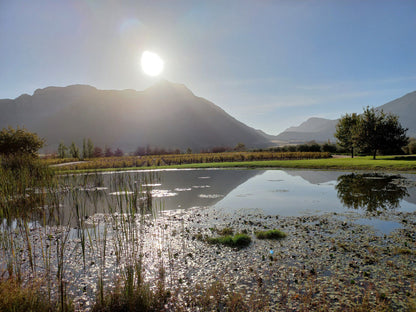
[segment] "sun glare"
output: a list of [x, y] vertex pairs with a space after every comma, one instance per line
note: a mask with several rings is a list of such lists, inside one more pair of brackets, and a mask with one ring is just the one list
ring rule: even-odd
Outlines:
[[144, 51], [141, 57], [141, 67], [144, 73], [145, 73], [150, 76], [156, 76], [160, 74], [163, 70], [164, 66], [164, 61], [155, 53], [148, 51]]

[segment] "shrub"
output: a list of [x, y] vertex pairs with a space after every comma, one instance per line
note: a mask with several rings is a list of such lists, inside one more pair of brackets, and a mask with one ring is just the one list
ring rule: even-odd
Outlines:
[[228, 246], [232, 247], [236, 247], [240, 248], [248, 246], [251, 242], [251, 237], [246, 234], [240, 233], [233, 236], [229, 235], [217, 237], [207, 237], [206, 241], [211, 244], [219, 244]]
[[279, 230], [275, 229], [274, 230], [262, 231], [256, 232], [255, 234], [258, 239], [279, 239], [284, 238], [288, 235], [287, 234]]
[[[45, 300], [45, 296], [40, 292], [40, 288], [38, 285], [34, 284], [23, 286], [14, 279], [10, 278], [8, 279], [0, 279], [0, 311], [51, 311], [58, 310], [47, 300]], [[66, 306], [67, 311], [73, 310], [70, 307]]]

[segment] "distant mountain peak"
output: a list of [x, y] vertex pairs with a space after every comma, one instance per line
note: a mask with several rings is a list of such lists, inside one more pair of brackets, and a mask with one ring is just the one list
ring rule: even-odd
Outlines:
[[154, 92], [161, 93], [164, 95], [172, 94], [172, 93], [176, 94], [189, 95], [195, 96], [193, 92], [186, 86], [184, 84], [176, 83], [171, 82], [165, 79], [161, 79], [158, 81], [153, 85], [145, 90], [143, 92], [152, 93]]
[[94, 87], [89, 85], [81, 84], [73, 84], [75, 85], [70, 85], [63, 87], [55, 86], [51, 86], [43, 88], [36, 89], [33, 94], [33, 96], [45, 95], [46, 94], [56, 91], [66, 90], [73, 91], [85, 91], [98, 90]]

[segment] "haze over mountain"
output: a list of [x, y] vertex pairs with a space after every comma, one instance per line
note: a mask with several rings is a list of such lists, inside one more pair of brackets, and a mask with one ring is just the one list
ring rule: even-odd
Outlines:
[[[329, 119], [312, 117], [297, 127], [291, 127], [276, 136], [275, 135], [275, 140], [288, 142], [289, 143], [301, 143], [314, 140], [318, 142], [325, 142], [329, 140], [335, 142], [334, 134], [338, 120], [331, 120]], [[408, 128], [407, 135], [410, 137], [416, 137], [416, 90], [403, 96], [378, 107], [379, 109], [383, 109], [385, 113], [391, 113], [399, 116], [399, 120], [403, 127]], [[340, 112], [340, 116], [344, 113]], [[356, 112], [361, 113], [362, 111]]]
[[55, 150], [61, 140], [68, 145], [73, 141], [80, 145], [83, 138], [90, 138], [96, 146], [120, 147], [126, 152], [132, 152], [139, 146], [147, 146], [185, 150], [189, 147], [195, 151], [216, 146], [226, 146], [233, 147], [240, 142], [249, 147], [263, 147], [269, 144], [268, 138], [260, 132], [243, 124], [212, 103], [194, 95], [186, 86], [162, 80], [153, 86], [141, 92], [133, 90], [101, 90], [85, 85], [74, 85], [66, 87], [50, 87], [36, 90], [32, 96], [24, 94], [13, 100], [9, 99], [0, 100], [0, 128], [21, 126], [36, 133], [47, 140], [47, 151]]

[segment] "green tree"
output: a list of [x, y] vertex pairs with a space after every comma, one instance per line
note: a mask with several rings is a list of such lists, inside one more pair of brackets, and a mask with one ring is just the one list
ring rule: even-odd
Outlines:
[[363, 152], [372, 154], [374, 159], [376, 159], [377, 152], [385, 153], [386, 152], [400, 149], [408, 143], [408, 138], [406, 134], [407, 129], [402, 127], [398, 120], [398, 116], [391, 114], [387, 114], [382, 110], [367, 107], [364, 111], [359, 120], [357, 143]]
[[354, 148], [356, 148], [358, 139], [357, 133], [360, 117], [356, 113], [350, 114], [352, 115], [347, 114], [343, 116], [339, 121], [336, 127], [336, 132], [334, 136], [337, 139], [339, 146], [351, 152], [351, 157], [354, 158]]
[[88, 158], [88, 154], [87, 147], [86, 139], [84, 137], [83, 139], [82, 154], [82, 158], [84, 159]]
[[76, 158], [79, 159], [80, 157], [80, 152], [78, 146], [73, 142], [72, 142], [69, 148], [69, 153], [72, 158]]
[[94, 145], [91, 139], [89, 138], [88, 137], [87, 144], [87, 157], [90, 158], [94, 157]]
[[35, 133], [30, 132], [23, 128], [14, 129], [11, 127], [3, 128], [0, 134], [0, 154], [7, 156], [16, 155], [23, 155], [36, 156], [39, 149], [43, 147], [45, 140], [41, 138]]
[[241, 143], [239, 143], [234, 147], [234, 151], [241, 152], [246, 150], [246, 148], [245, 144], [240, 142]]
[[61, 141], [58, 147], [58, 157], [64, 159], [62, 158], [66, 158], [67, 154], [67, 151], [68, 149], [62, 141]]

